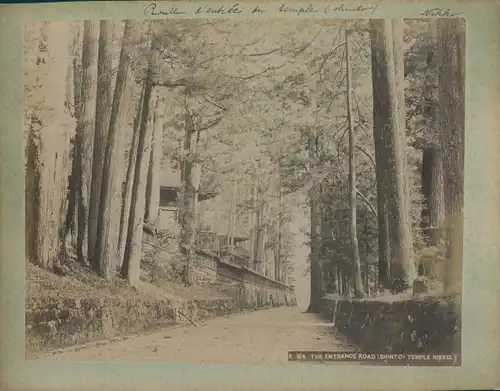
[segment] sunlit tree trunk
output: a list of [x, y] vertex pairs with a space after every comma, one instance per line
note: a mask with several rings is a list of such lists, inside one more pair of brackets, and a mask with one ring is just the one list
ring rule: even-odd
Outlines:
[[438, 112], [443, 159], [444, 192], [446, 224], [446, 258], [444, 288], [447, 293], [460, 293], [462, 282], [463, 220], [464, 190], [464, 134], [465, 112], [464, 92], [465, 84], [465, 30], [464, 21], [460, 19], [439, 19], [438, 24], [439, 50], [440, 65], [438, 86], [440, 107]]
[[347, 112], [349, 140], [349, 187], [350, 191], [349, 206], [350, 210], [349, 221], [349, 232], [351, 248], [353, 273], [353, 282], [356, 297], [364, 297], [363, 286], [361, 274], [361, 262], [358, 243], [357, 232], [357, 204], [356, 199], [357, 195], [356, 184], [356, 172], [355, 157], [356, 139], [352, 109], [352, 75], [350, 53], [350, 45], [348, 33], [346, 31], [346, 51], [347, 73]]
[[72, 89], [72, 81], [69, 75], [74, 31], [70, 22], [42, 22], [37, 28], [39, 32], [36, 63], [29, 66], [36, 66], [37, 85], [33, 87], [33, 93], [39, 96], [43, 104], [33, 108], [30, 118], [26, 152], [26, 251], [28, 260], [46, 268], [53, 268], [63, 262], [64, 250], [66, 203], [68, 180], [71, 165], [69, 161], [70, 139], [75, 127], [69, 108], [72, 104], [68, 89]]
[[93, 148], [96, 104], [97, 84], [97, 66], [99, 23], [92, 21], [85, 21], [83, 35], [82, 66], [82, 71], [81, 80], [82, 84], [80, 98], [81, 96], [80, 116], [77, 131], [78, 157], [79, 169], [78, 204], [78, 227], [77, 254], [80, 261], [86, 263], [90, 261], [88, 257], [88, 233], [89, 211], [92, 171]]
[[88, 253], [89, 259], [94, 269], [98, 272], [102, 272], [99, 260], [103, 259], [99, 254], [95, 254], [97, 237], [102, 233], [98, 231], [98, 223], [101, 195], [101, 191], [103, 176], [103, 172], [112, 102], [112, 47], [114, 25], [112, 21], [101, 20], [100, 25], [97, 74], [97, 90], [94, 133], [93, 148], [92, 173], [89, 207], [88, 226]]
[[411, 218], [412, 205], [411, 198], [412, 179], [410, 176], [410, 170], [408, 164], [408, 158], [406, 134], [406, 118], [405, 95], [404, 54], [404, 23], [403, 19], [392, 19], [392, 33], [393, 47], [395, 66], [395, 82], [397, 93], [397, 109], [398, 113], [397, 117], [400, 140], [402, 151], [403, 163], [404, 195], [404, 219], [407, 223], [405, 225], [405, 236], [409, 244], [408, 252], [413, 263], [413, 236]]
[[320, 309], [320, 304], [322, 293], [321, 248], [321, 221], [320, 192], [320, 184], [316, 174], [313, 172], [317, 165], [317, 137], [314, 133], [309, 136], [309, 158], [310, 168], [313, 173], [312, 178], [312, 186], [309, 193], [310, 205], [310, 240], [311, 244], [310, 259], [310, 301], [307, 312], [318, 312]]

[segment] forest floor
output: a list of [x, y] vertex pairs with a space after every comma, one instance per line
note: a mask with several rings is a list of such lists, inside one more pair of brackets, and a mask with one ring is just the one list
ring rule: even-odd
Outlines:
[[224, 299], [233, 298], [228, 288], [218, 284], [204, 285], [195, 285], [188, 287], [173, 281], [159, 281], [154, 284], [148, 281], [147, 277], [141, 276], [141, 280], [135, 288], [130, 287], [125, 279], [117, 278], [111, 282], [97, 276], [87, 267], [71, 260], [65, 267], [65, 275], [58, 275], [40, 268], [32, 264], [28, 264], [26, 270], [26, 298], [47, 297], [62, 297], [66, 299], [88, 297], [99, 297], [106, 298], [118, 296], [125, 299], [146, 300], [154, 300], [163, 299], [179, 301], [216, 299]]

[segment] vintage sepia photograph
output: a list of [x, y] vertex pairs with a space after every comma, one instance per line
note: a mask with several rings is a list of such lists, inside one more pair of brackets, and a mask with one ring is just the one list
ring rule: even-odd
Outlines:
[[404, 366], [461, 366], [465, 113], [465, 19], [455, 18], [388, 19], [251, 19], [171, 18], [164, 19], [30, 21], [24, 24], [25, 239], [26, 247], [25, 355], [27, 359], [130, 362], [310, 365], [314, 363]]

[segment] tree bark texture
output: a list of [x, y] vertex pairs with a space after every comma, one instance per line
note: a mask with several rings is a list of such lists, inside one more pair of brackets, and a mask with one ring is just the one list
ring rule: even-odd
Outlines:
[[117, 264], [120, 218], [120, 206], [122, 201], [121, 192], [121, 171], [119, 155], [121, 154], [123, 133], [121, 130], [126, 123], [130, 98], [130, 88], [126, 87], [130, 80], [129, 72], [130, 64], [131, 42], [133, 38], [135, 25], [133, 21], [126, 21], [123, 37], [123, 41], [114, 92], [107, 136], [106, 147], [104, 151], [103, 171], [101, 178], [100, 203], [97, 218], [98, 217], [95, 259], [100, 275], [109, 280], [114, 276]]
[[[310, 259], [310, 302], [307, 311], [315, 313], [320, 310], [320, 303], [322, 295], [322, 288], [321, 241], [321, 218], [320, 193], [320, 184], [316, 175], [313, 173], [311, 189], [309, 193], [310, 203], [310, 240], [311, 244]], [[314, 133], [309, 136], [309, 159], [311, 173], [317, 165], [317, 137]]]
[[438, 86], [438, 64], [436, 51], [437, 43], [437, 27], [436, 20], [429, 19], [428, 23], [430, 24], [430, 33], [431, 37], [428, 43], [429, 49], [426, 58], [426, 74], [424, 90], [424, 96], [425, 106], [423, 110], [428, 117], [430, 125], [429, 130], [429, 137], [430, 141], [423, 147], [422, 162], [422, 192], [423, 198], [422, 219], [422, 227], [426, 243], [431, 246], [438, 246], [440, 242], [444, 237], [443, 227], [444, 217], [444, 194], [443, 171], [443, 164], [441, 148], [441, 142], [439, 142], [439, 127], [437, 121], [437, 113], [438, 101], [434, 92]]
[[153, 40], [152, 47], [152, 57], [149, 61], [147, 73], [146, 77], [144, 81], [145, 85], [143, 107], [141, 118], [140, 131], [138, 143], [137, 160], [135, 168], [134, 183], [132, 194], [130, 214], [123, 266], [127, 273], [127, 278], [130, 285], [133, 286], [137, 285], [140, 275], [140, 264], [142, 256], [142, 247], [143, 229], [145, 209], [145, 200], [147, 180], [147, 174], [150, 158], [150, 153], [153, 131], [152, 121], [153, 91], [152, 71], [156, 62], [157, 53], [155, 43]]
[[392, 29], [393, 49], [395, 65], [395, 76], [397, 93], [398, 115], [397, 115], [399, 134], [401, 139], [400, 142], [402, 147], [404, 186], [404, 191], [405, 221], [407, 221], [405, 228], [407, 231], [405, 235], [408, 239], [411, 260], [413, 263], [413, 231], [411, 215], [413, 203], [411, 197], [411, 189], [413, 185], [408, 164], [408, 147], [406, 137], [406, 117], [405, 94], [404, 54], [404, 23], [403, 19], [392, 19]]
[[464, 146], [465, 102], [464, 94], [465, 82], [465, 30], [464, 21], [460, 19], [439, 19], [438, 24], [439, 50], [440, 65], [439, 74], [439, 124], [442, 140], [445, 212], [446, 220], [446, 257], [444, 287], [447, 293], [461, 293], [462, 277], [464, 182]]
[[26, 247], [28, 260], [46, 268], [50, 269], [62, 262], [65, 232], [66, 201], [69, 171], [70, 139], [76, 127], [69, 110], [72, 102], [67, 102], [68, 90], [72, 88], [68, 83], [67, 75], [71, 66], [73, 37], [74, 31], [70, 22], [42, 22], [38, 28], [38, 40], [36, 62], [37, 85], [33, 87], [33, 93], [40, 97], [39, 102], [31, 111], [27, 141], [26, 159]]
[[124, 268], [124, 257], [127, 238], [130, 215], [130, 209], [132, 198], [132, 194], [134, 183], [136, 161], [137, 163], [138, 144], [142, 118], [145, 93], [146, 91], [146, 85], [144, 82], [140, 98], [137, 105], [136, 114], [134, 120], [132, 142], [130, 149], [126, 175], [123, 192], [122, 203], [120, 214], [120, 229], [118, 243], [117, 267], [122, 270], [122, 275], [127, 276], [127, 267]]
[[356, 166], [355, 157], [356, 139], [352, 109], [352, 75], [350, 55], [350, 45], [348, 33], [346, 31], [346, 52], [347, 74], [347, 114], [348, 122], [349, 144], [349, 187], [350, 191], [349, 204], [350, 211], [349, 218], [349, 232], [351, 248], [351, 259], [353, 270], [353, 280], [355, 296], [359, 298], [364, 297], [363, 286], [361, 274], [361, 261], [360, 257], [357, 233], [357, 204], [356, 200], [357, 196], [356, 181]]
[[110, 116], [112, 109], [112, 67], [113, 57], [112, 46], [114, 25], [112, 21], [101, 20], [100, 25], [98, 53], [97, 78], [97, 89], [93, 149], [92, 172], [89, 207], [88, 236], [88, 256], [95, 271], [100, 272], [100, 265], [99, 260], [102, 260], [100, 254], [95, 254], [97, 238], [101, 233], [98, 229], [98, 224], [104, 164]]
[[77, 129], [78, 159], [79, 170], [78, 201], [78, 225], [77, 251], [78, 259], [83, 263], [87, 263], [90, 261], [88, 257], [88, 231], [89, 211], [92, 171], [93, 147], [96, 103], [97, 83], [97, 67], [99, 24], [93, 21], [84, 21], [84, 27], [83, 36], [81, 88], [80, 116]]
[[376, 149], [382, 142], [386, 145], [381, 152], [380, 162], [385, 170], [386, 205], [388, 212], [390, 253], [391, 283], [392, 292], [398, 293], [409, 288], [415, 275], [415, 266], [412, 259], [412, 242], [409, 217], [407, 210], [404, 149], [402, 142], [400, 113], [398, 102], [398, 93], [395, 67], [394, 50], [392, 38], [392, 25], [390, 20], [381, 20], [371, 19], [372, 39], [373, 103], [374, 111], [374, 135], [376, 139]]
[[[68, 192], [68, 205], [66, 213], [65, 234], [70, 245], [75, 249], [77, 248], [77, 232], [78, 222], [77, 207], [78, 185], [80, 176], [77, 155], [78, 157], [78, 146], [75, 133], [71, 141], [72, 146], [70, 154], [71, 160], [71, 173], [69, 177]], [[73, 95], [70, 97], [74, 110], [74, 117], [78, 123], [80, 116], [81, 72], [82, 38], [83, 23], [79, 21], [75, 23], [75, 29], [72, 61], [71, 65], [73, 78], [72, 80], [73, 86], [72, 91]]]
[[192, 285], [192, 276], [193, 250], [192, 245], [195, 232], [195, 214], [196, 190], [193, 185], [193, 158], [194, 154], [193, 147], [194, 124], [191, 112], [189, 110], [187, 103], [185, 101], [185, 121], [183, 153], [181, 164], [181, 185], [180, 208], [181, 246], [181, 250], [185, 253], [183, 269], [183, 281], [185, 285]]

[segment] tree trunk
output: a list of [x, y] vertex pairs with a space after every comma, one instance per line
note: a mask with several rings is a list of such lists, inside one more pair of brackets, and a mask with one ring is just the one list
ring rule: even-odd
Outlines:
[[151, 151], [150, 161], [148, 173], [148, 179], [146, 191], [146, 209], [145, 218], [147, 222], [154, 223], [158, 218], [159, 214], [160, 192], [160, 182], [162, 165], [163, 149], [163, 125], [165, 110], [165, 105], [163, 100], [159, 100], [155, 110], [153, 143]]
[[196, 190], [193, 178], [194, 151], [192, 143], [193, 136], [195, 131], [192, 114], [190, 112], [186, 101], [185, 103], [185, 123], [183, 153], [181, 163], [181, 183], [180, 210], [179, 214], [181, 230], [181, 251], [185, 252], [184, 262], [183, 281], [185, 285], [191, 285], [193, 281], [192, 271], [193, 255], [193, 247], [195, 235], [195, 219], [196, 197]]
[[393, 49], [395, 65], [395, 75], [397, 94], [397, 109], [398, 113], [397, 117], [401, 140], [403, 163], [404, 186], [405, 198], [405, 221], [407, 221], [406, 228], [407, 231], [405, 235], [408, 239], [410, 256], [413, 263], [413, 237], [411, 217], [412, 203], [411, 197], [412, 179], [410, 176], [410, 171], [408, 165], [408, 157], [406, 135], [406, 119], [405, 96], [404, 53], [404, 31], [403, 27], [404, 23], [403, 19], [392, 19], [392, 29]]
[[28, 260], [49, 269], [63, 262], [64, 250], [66, 203], [69, 169], [69, 154], [70, 138], [75, 125], [68, 108], [72, 105], [67, 101], [68, 91], [72, 86], [68, 83], [69, 61], [72, 53], [73, 33], [70, 22], [41, 22], [40, 27], [40, 39], [38, 46], [36, 70], [38, 84], [32, 88], [44, 104], [32, 108], [26, 151], [26, 217], [26, 253]]
[[255, 227], [256, 223], [255, 220], [256, 212], [255, 214], [256, 194], [256, 188], [255, 183], [252, 183], [251, 187], [249, 219], [249, 225], [251, 238], [250, 247], [250, 267], [255, 270], [256, 268], [255, 240], [256, 242]]
[[[317, 175], [313, 173], [311, 189], [309, 193], [310, 203], [310, 239], [311, 243], [310, 260], [310, 302], [307, 311], [315, 313], [320, 311], [320, 304], [322, 293], [321, 258], [321, 212], [319, 195], [320, 191], [320, 185], [318, 181]], [[311, 173], [315, 167], [316, 169], [317, 138], [315, 134], [309, 136], [309, 158]]]
[[337, 275], [338, 291], [339, 295], [343, 295], [342, 273], [340, 268], [341, 267], [337, 268]]
[[398, 110], [398, 94], [392, 36], [391, 20], [374, 20], [370, 20], [372, 31], [372, 52], [374, 127], [378, 129], [374, 132], [377, 138], [381, 136], [386, 145], [383, 152], [384, 162], [383, 168], [388, 171], [385, 177], [387, 192], [387, 203], [391, 253], [391, 288], [394, 293], [399, 293], [411, 287], [415, 273], [415, 269], [412, 258], [412, 243], [409, 217], [407, 210], [405, 172], [404, 145], [402, 145], [401, 126], [402, 122], [399, 118], [402, 110]]
[[282, 227], [282, 211], [283, 207], [282, 203], [281, 184], [280, 170], [281, 170], [279, 157], [276, 161], [275, 175], [276, 177], [276, 187], [277, 205], [278, 215], [276, 219], [275, 232], [275, 278], [277, 281], [281, 281], [282, 267], [281, 253]]
[[125, 126], [130, 98], [129, 94], [130, 90], [127, 85], [130, 81], [129, 73], [130, 63], [131, 41], [133, 40], [135, 24], [131, 21], [127, 21], [124, 29], [122, 46], [112, 105], [107, 134], [107, 139], [103, 164], [103, 170], [101, 178], [100, 205], [97, 217], [98, 234], [96, 241], [95, 259], [100, 275], [108, 280], [114, 276], [116, 268], [116, 260], [118, 252], [119, 231], [120, 223], [121, 188], [120, 161], [119, 156], [121, 152], [123, 133], [121, 129]]
[[[78, 155], [76, 135], [72, 137], [71, 166], [71, 173], [69, 178], [68, 191], [68, 203], [65, 226], [65, 236], [69, 238], [71, 246], [76, 250], [77, 244], [77, 230], [78, 224], [77, 217], [77, 206], [78, 186], [80, 174], [79, 173]], [[81, 91], [81, 56], [82, 52], [81, 47], [83, 34], [82, 33], [82, 22], [76, 22], [73, 49], [72, 67], [73, 79], [73, 96], [70, 98], [74, 108], [74, 115], [76, 122], [80, 121], [80, 107], [81, 101], [80, 97]]]
[[386, 99], [384, 92], [379, 85], [376, 74], [378, 67], [383, 67], [381, 55], [381, 47], [380, 36], [383, 32], [377, 32], [382, 21], [372, 23], [371, 41], [372, 49], [372, 64], [373, 104], [373, 128], [375, 151], [376, 173], [377, 197], [378, 241], [378, 264], [379, 288], [390, 289], [391, 274], [390, 265], [391, 256], [390, 251], [389, 216], [387, 186], [388, 180], [387, 178], [386, 167], [387, 146], [385, 140], [385, 130], [384, 132], [385, 121], [382, 115], [382, 110], [386, 109], [382, 101], [378, 102], [380, 98]]
[[424, 98], [426, 102], [423, 114], [427, 116], [430, 123], [429, 135], [430, 141], [423, 149], [422, 162], [422, 193], [423, 197], [422, 218], [422, 229], [424, 234], [424, 238], [428, 245], [433, 246], [438, 246], [442, 238], [444, 238], [443, 232], [444, 212], [444, 190], [443, 175], [442, 154], [440, 148], [440, 143], [436, 136], [438, 134], [437, 111], [438, 102], [433, 91], [438, 87], [438, 69], [436, 50], [437, 41], [436, 20], [429, 19], [431, 40], [428, 43], [430, 47], [426, 57], [426, 76], [424, 90]]
[[262, 194], [260, 194], [258, 217], [257, 242], [257, 256], [258, 262], [259, 272], [264, 273], [266, 264], [265, 247], [265, 242], [266, 238], [265, 231], [265, 221], [266, 215], [265, 210], [265, 206]]
[[422, 225], [426, 241], [431, 246], [437, 246], [443, 236], [442, 232], [444, 216], [444, 192], [442, 155], [439, 146], [431, 146], [423, 149], [422, 160], [422, 192], [423, 196]]
[[220, 252], [219, 227], [219, 201], [216, 197], [215, 202], [215, 244], [214, 242], [215, 247], [215, 251], [218, 256], [220, 256]]
[[120, 229], [118, 243], [118, 254], [117, 267], [120, 268], [122, 276], [127, 276], [127, 267], [124, 268], [124, 258], [129, 222], [131, 206], [133, 186], [134, 186], [135, 170], [137, 159], [139, 135], [141, 130], [141, 128], [144, 100], [146, 89], [146, 84], [144, 83], [139, 101], [137, 107], [136, 114], [134, 120], [132, 142], [129, 153], [129, 157], [123, 193], [123, 203], [120, 214]]
[[330, 279], [332, 286], [332, 293], [338, 293], [337, 272], [337, 267], [336, 260], [332, 260], [332, 261], [330, 264]]
[[234, 254], [236, 227], [237, 200], [238, 198], [238, 175], [236, 175], [233, 180], [232, 198], [231, 203], [231, 208], [230, 231], [230, 247], [229, 251], [230, 255]]
[[[193, 162], [191, 174], [191, 185], [194, 194], [192, 198], [191, 205], [193, 212], [193, 219], [191, 222], [191, 227], [190, 231], [191, 233], [189, 245], [193, 253], [196, 249], [195, 245], [197, 236], [197, 226], [199, 210], [199, 191], [201, 180], [202, 170], [201, 165], [197, 162]], [[197, 139], [195, 145], [193, 153], [196, 153], [196, 147], [197, 149], [199, 139]]]
[[143, 229], [145, 209], [145, 197], [147, 181], [147, 174], [150, 158], [150, 151], [153, 131], [151, 110], [153, 94], [153, 86], [152, 75], [157, 54], [157, 48], [154, 40], [151, 49], [152, 57], [149, 61], [147, 73], [144, 81], [145, 85], [137, 152], [137, 156], [132, 193], [130, 213], [122, 273], [126, 272], [127, 278], [130, 285], [134, 286], [139, 282], [140, 272], [140, 264], [142, 256], [142, 247]]
[[262, 257], [261, 257], [264, 268], [264, 275], [269, 278], [269, 262], [267, 249], [268, 245], [268, 205], [264, 203], [263, 207], [262, 220], [263, 225], [262, 232], [262, 244], [261, 251]]
[[349, 187], [350, 191], [349, 206], [350, 207], [349, 232], [351, 248], [354, 288], [356, 297], [360, 298], [364, 297], [363, 286], [361, 274], [361, 262], [358, 243], [357, 232], [357, 204], [356, 199], [357, 195], [356, 184], [356, 176], [355, 157], [356, 139], [352, 109], [352, 76], [350, 54], [350, 45], [348, 33], [346, 31], [346, 51], [347, 73], [347, 110], [349, 141]]
[[112, 21], [100, 20], [100, 26], [98, 56], [97, 77], [97, 90], [93, 150], [92, 171], [88, 223], [88, 256], [94, 270], [101, 274], [102, 268], [98, 260], [104, 259], [99, 254], [95, 254], [97, 240], [97, 236], [102, 234], [98, 229], [98, 224], [102, 184], [103, 178], [103, 172], [112, 102], [112, 67], [113, 57], [112, 46], [114, 25]]
[[256, 188], [255, 192], [256, 198], [255, 215], [255, 229], [254, 227], [255, 235], [255, 244], [254, 248], [255, 260], [255, 270], [260, 272], [262, 269], [263, 260], [262, 257], [262, 248], [263, 232], [262, 228], [263, 220], [263, 202], [261, 193]]
[[370, 296], [369, 281], [370, 268], [369, 265], [369, 243], [368, 236], [369, 238], [368, 225], [368, 217], [365, 211], [364, 216], [364, 232], [365, 244], [364, 248], [365, 280], [365, 292], [366, 292], [368, 296]]
[[90, 261], [88, 257], [88, 233], [89, 211], [92, 171], [92, 166], [96, 102], [97, 84], [97, 61], [98, 47], [99, 25], [93, 21], [85, 21], [84, 24], [82, 57], [82, 79], [80, 116], [77, 133], [79, 172], [78, 205], [78, 224], [77, 255], [80, 262], [87, 263]]
[[465, 84], [465, 28], [461, 19], [439, 19], [438, 26], [440, 43], [439, 48], [440, 55], [439, 84], [439, 126], [442, 139], [441, 143], [443, 152], [444, 201], [446, 221], [446, 257], [444, 287], [446, 292], [454, 294], [461, 293], [462, 275], [464, 181], [464, 134], [465, 112], [464, 92]]

